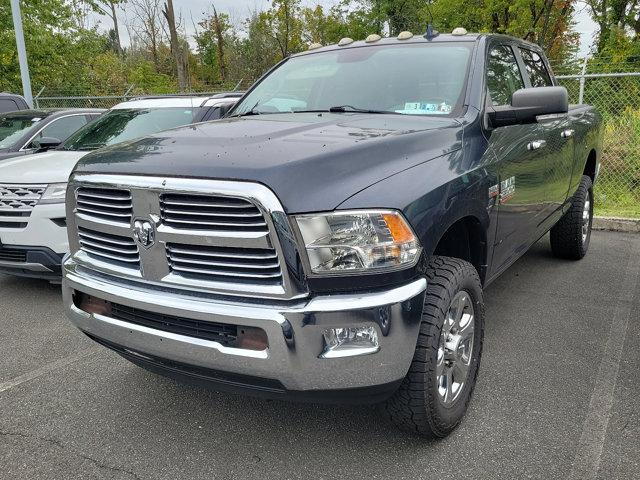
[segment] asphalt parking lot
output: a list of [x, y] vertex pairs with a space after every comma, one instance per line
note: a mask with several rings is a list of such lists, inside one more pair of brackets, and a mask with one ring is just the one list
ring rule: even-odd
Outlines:
[[400, 433], [379, 418], [375, 407], [343, 407], [294, 404], [218, 394], [182, 384], [145, 372], [86, 339], [65, 320], [58, 287], [41, 282], [0, 276], [0, 479], [56, 479], [79, 478], [112, 479], [341, 478], [425, 478], [565, 478], [640, 479], [640, 235], [594, 232], [588, 258], [578, 263], [555, 260], [550, 256], [547, 239], [541, 241], [486, 291], [487, 319], [484, 355], [476, 393], [464, 423], [450, 438], [432, 444]]

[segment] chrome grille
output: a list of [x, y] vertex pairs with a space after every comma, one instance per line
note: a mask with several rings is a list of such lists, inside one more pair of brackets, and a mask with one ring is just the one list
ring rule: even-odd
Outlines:
[[0, 216], [28, 216], [39, 201], [47, 186], [45, 185], [22, 185], [2, 184], [0, 187]]
[[138, 247], [132, 238], [109, 234], [104, 233], [80, 227], [78, 230], [78, 234], [81, 250], [91, 257], [94, 257], [101, 261], [118, 264], [128, 268], [140, 268], [140, 259]]
[[161, 217], [164, 224], [180, 229], [199, 230], [268, 232], [268, 227], [261, 212], [256, 205], [246, 199], [230, 197], [203, 195], [171, 194], [165, 194], [160, 197]]
[[282, 275], [277, 254], [274, 249], [250, 249], [202, 246], [181, 244], [167, 244], [166, 250], [170, 269], [173, 273], [189, 278], [193, 278], [222, 282], [226, 281], [255, 283], [260, 284], [280, 284]]
[[76, 193], [77, 211], [82, 214], [100, 219], [103, 219], [120, 223], [130, 223], [132, 216], [132, 199], [129, 191], [120, 189], [98, 188], [79, 188]]
[[[69, 188], [75, 192], [67, 203], [68, 231], [78, 233], [70, 237], [72, 260], [87, 271], [132, 282], [144, 282], [145, 288], [176, 289], [193, 294], [197, 292], [260, 298], [295, 299], [308, 295], [299, 275], [300, 267], [287, 217], [277, 197], [266, 187], [257, 183], [187, 178], [88, 174], [74, 174], [69, 182]], [[281, 239], [287, 242], [285, 251]], [[125, 213], [123, 217], [112, 216]]]

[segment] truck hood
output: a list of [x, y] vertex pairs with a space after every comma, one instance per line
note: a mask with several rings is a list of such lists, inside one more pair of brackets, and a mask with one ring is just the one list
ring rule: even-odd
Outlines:
[[69, 176], [78, 160], [88, 153], [86, 152], [56, 150], [37, 154], [24, 155], [0, 162], [0, 183], [42, 184], [59, 183], [67, 182]]
[[378, 181], [418, 164], [461, 148], [462, 128], [458, 122], [450, 118], [360, 114], [298, 113], [252, 116], [191, 125], [104, 149], [86, 156], [76, 167], [77, 172], [92, 173], [192, 177], [260, 182], [272, 189], [280, 199], [288, 213], [333, 209], [349, 197]]

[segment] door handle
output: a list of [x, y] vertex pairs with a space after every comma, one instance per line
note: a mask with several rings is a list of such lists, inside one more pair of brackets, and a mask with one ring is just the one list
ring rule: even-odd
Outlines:
[[545, 146], [547, 142], [544, 140], [534, 140], [536, 141], [532, 141], [527, 144], [527, 150], [531, 151], [540, 149], [541, 148]]
[[561, 137], [566, 139], [571, 137], [574, 135], [575, 131], [576, 130], [570, 129], [568, 129], [561, 132]]

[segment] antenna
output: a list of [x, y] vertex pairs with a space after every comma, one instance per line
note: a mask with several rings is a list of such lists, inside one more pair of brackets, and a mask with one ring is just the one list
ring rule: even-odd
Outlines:
[[431, 8], [431, 0], [426, 0], [426, 6], [429, 17], [429, 23], [427, 27], [427, 30], [424, 36], [425, 39], [430, 40], [438, 36], [439, 32], [434, 29], [433, 25], [434, 19], [433, 21], [433, 16]]

